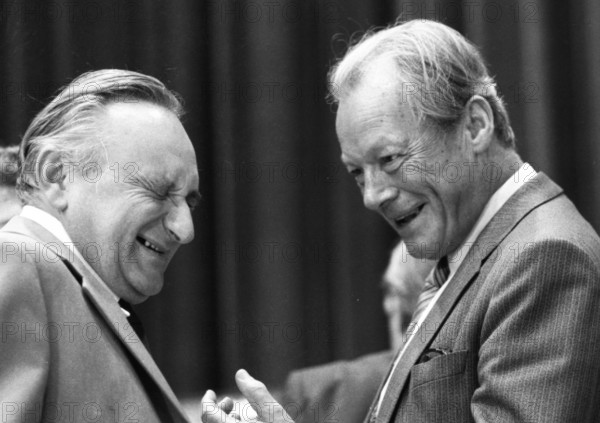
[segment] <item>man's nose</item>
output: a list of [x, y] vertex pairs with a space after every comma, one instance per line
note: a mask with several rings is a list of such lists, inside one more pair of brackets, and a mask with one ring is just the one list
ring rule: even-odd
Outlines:
[[175, 203], [171, 208], [165, 217], [164, 224], [166, 229], [173, 240], [180, 244], [186, 244], [190, 242], [194, 239], [194, 227], [190, 209], [184, 198]]
[[387, 202], [398, 196], [398, 190], [391, 182], [389, 176], [382, 172], [366, 172], [365, 177], [363, 191], [363, 200], [365, 207], [376, 212]]

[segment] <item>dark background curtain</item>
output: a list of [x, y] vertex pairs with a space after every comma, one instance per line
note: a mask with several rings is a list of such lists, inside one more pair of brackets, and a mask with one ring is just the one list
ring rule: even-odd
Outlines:
[[400, 13], [405, 19], [426, 18], [441, 20], [465, 34], [481, 48], [508, 104], [522, 157], [557, 180], [591, 224], [600, 229], [600, 172], [597, 168], [600, 147], [596, 139], [600, 131], [600, 3], [596, 0], [555, 3], [539, 1], [325, 1], [257, 0], [85, 1], [0, 1], [0, 137], [4, 145], [18, 142], [29, 122], [58, 88], [84, 71], [103, 68], [125, 68], [154, 75], [185, 97], [187, 112], [184, 123], [197, 151], [204, 202], [195, 217], [196, 237], [192, 244], [182, 248], [170, 267], [164, 292], [139, 307], [156, 360], [179, 395], [197, 395], [209, 387], [224, 390], [232, 387], [234, 371], [242, 366], [272, 386], [281, 384], [288, 370], [384, 349], [388, 344], [378, 281], [396, 236], [377, 215], [366, 211], [354, 183], [341, 166], [334, 128], [334, 109], [325, 102], [327, 67], [344, 52], [350, 40], [371, 27], [391, 24]]

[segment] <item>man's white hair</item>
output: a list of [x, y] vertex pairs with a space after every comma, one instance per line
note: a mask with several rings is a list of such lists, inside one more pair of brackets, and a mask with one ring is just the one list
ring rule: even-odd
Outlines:
[[515, 142], [514, 132], [511, 127], [505, 105], [498, 93], [495, 80], [489, 73], [480, 53], [477, 48], [456, 31], [438, 22], [427, 20], [413, 20], [378, 31], [370, 31], [357, 43], [351, 47], [342, 59], [331, 68], [329, 75], [330, 98], [335, 102], [339, 102], [359, 84], [368, 73], [371, 66], [377, 66], [379, 59], [392, 59], [397, 68], [399, 99], [407, 104], [417, 120], [421, 124], [432, 124], [441, 129], [452, 128], [462, 117], [464, 106], [473, 95], [479, 95], [485, 98], [492, 108], [496, 135], [505, 146], [514, 148]]

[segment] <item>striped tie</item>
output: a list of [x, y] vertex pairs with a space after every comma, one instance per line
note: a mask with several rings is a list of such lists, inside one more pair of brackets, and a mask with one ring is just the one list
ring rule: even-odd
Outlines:
[[426, 309], [430, 302], [448, 278], [450, 273], [447, 256], [443, 256], [439, 261], [435, 269], [432, 277], [426, 279], [423, 290], [419, 296], [415, 310], [412, 319], [412, 324], [418, 323], [419, 319]]

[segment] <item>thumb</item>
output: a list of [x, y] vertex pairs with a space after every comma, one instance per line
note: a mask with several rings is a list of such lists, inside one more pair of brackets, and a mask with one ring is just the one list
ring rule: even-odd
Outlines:
[[293, 421], [288, 415], [280, 404], [277, 403], [264, 384], [250, 376], [247, 371], [240, 369], [235, 375], [236, 383], [240, 391], [249, 402], [252, 407], [255, 411], [260, 421], [267, 423], [293, 423]]

